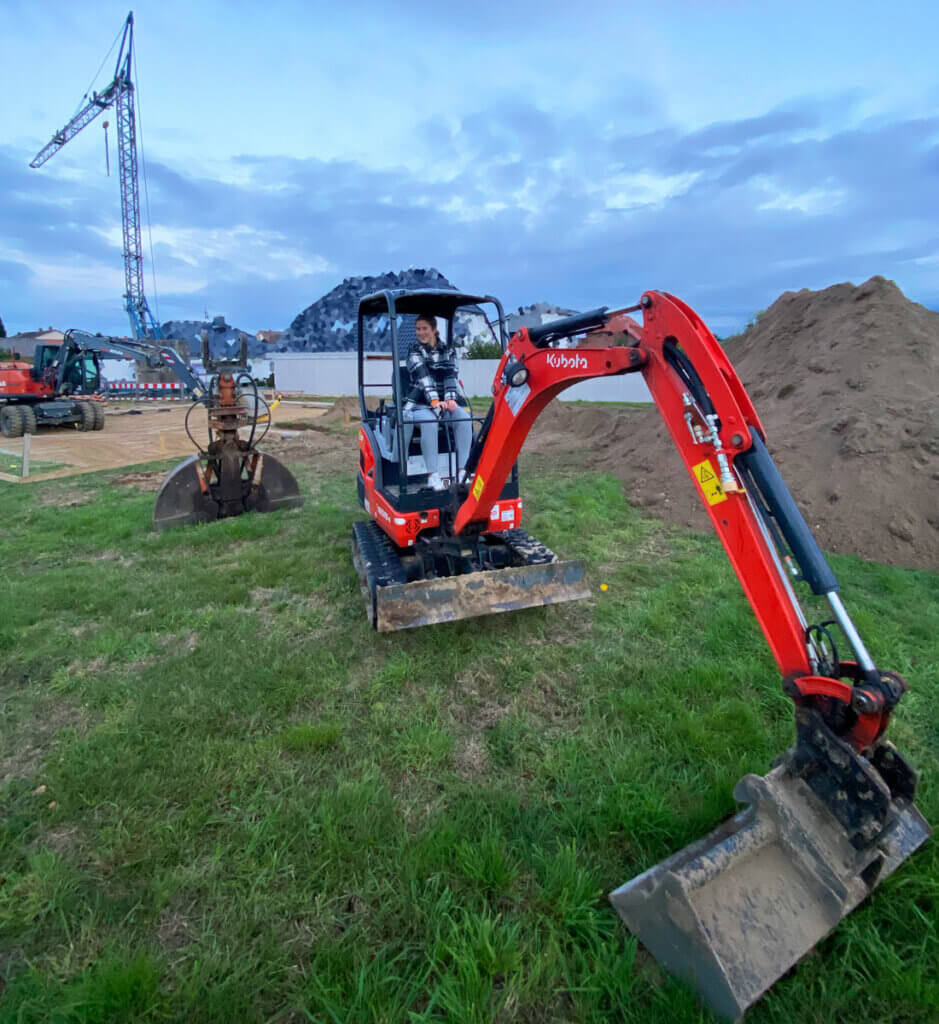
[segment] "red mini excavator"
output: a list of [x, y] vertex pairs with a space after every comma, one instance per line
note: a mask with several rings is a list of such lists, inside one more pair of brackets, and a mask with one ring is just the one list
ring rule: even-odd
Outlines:
[[[495, 375], [492, 404], [473, 441], [463, 479], [453, 470], [450, 489], [436, 492], [427, 486], [429, 468], [408, 451], [408, 433], [399, 413], [406, 390], [402, 328], [418, 312], [445, 318], [451, 338], [455, 312], [495, 299], [428, 291], [375, 294], [362, 300], [359, 311], [360, 435], [359, 496], [373, 522], [355, 524], [355, 554], [372, 622], [382, 630], [583, 596], [582, 567], [564, 563], [519, 531], [521, 512], [515, 461], [530, 428], [546, 404], [564, 389], [587, 378], [641, 372], [768, 641], [795, 711], [796, 741], [765, 777], [749, 775], [738, 782], [734, 796], [747, 807], [712, 833], [617, 889], [610, 898], [630, 929], [665, 966], [692, 986], [716, 1013], [734, 1020], [927, 839], [932, 831], [913, 803], [917, 774], [883, 733], [907, 686], [902, 676], [877, 667], [839, 597], [839, 584], [798, 510], [766, 447], [765, 431], [736, 373], [713, 335], [689, 307], [668, 293], [647, 291], [636, 306], [609, 312], [606, 307], [517, 332], [506, 344], [498, 305], [504, 352]], [[387, 317], [392, 339], [394, 400], [371, 407], [366, 401], [361, 327], [365, 316]], [[796, 597], [796, 582], [827, 601], [832, 619], [810, 623]], [[837, 652], [835, 633], [840, 632], [852, 657], [842, 661]], [[558, 345], [585, 332], [589, 339], [577, 348]]]

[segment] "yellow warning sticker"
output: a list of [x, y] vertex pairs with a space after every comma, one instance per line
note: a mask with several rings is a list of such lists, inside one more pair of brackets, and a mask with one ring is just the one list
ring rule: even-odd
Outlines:
[[727, 500], [727, 495], [724, 491], [719, 478], [709, 460], [705, 460], [693, 466], [693, 472], [709, 505], [714, 505]]
[[473, 499], [479, 500], [479, 499], [484, 487], [484, 482], [482, 477], [477, 474], [472, 490]]

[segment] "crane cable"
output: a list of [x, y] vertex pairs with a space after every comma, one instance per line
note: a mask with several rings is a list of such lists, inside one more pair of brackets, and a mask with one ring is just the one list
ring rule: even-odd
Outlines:
[[121, 35], [124, 30], [124, 26], [122, 26], [100, 64], [88, 87], [79, 102], [72, 117], [77, 115], [79, 111], [88, 99], [93, 87], [99, 76], [103, 67], [113, 52]]
[[132, 47], [132, 59], [134, 83], [134, 99], [137, 110], [137, 124], [144, 181], [148, 241], [150, 253], [152, 292], [154, 304], [154, 314], [158, 324], [160, 320], [158, 295], [156, 283], [149, 198], [147, 167], [143, 142], [142, 118], [141, 114], [139, 84], [136, 56], [136, 47], [135, 42]]

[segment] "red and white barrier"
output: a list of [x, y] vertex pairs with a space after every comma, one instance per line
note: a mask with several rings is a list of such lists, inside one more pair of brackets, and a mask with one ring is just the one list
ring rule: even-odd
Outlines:
[[152, 401], [177, 400], [187, 400], [185, 386], [180, 382], [144, 382], [138, 383], [132, 380], [107, 381], [107, 397], [117, 400]]

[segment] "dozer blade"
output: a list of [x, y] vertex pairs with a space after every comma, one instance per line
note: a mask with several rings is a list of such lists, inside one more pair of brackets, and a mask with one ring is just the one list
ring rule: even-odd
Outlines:
[[790, 775], [783, 764], [764, 776], [747, 775], [736, 784], [734, 797], [750, 806], [706, 836], [610, 893], [611, 901], [631, 931], [669, 971], [689, 984], [716, 1014], [734, 1021], [766, 990], [805, 955], [932, 834], [919, 810], [905, 800], [892, 801], [888, 824], [875, 844], [856, 850], [842, 826], [802, 780]]
[[213, 521], [218, 518], [218, 506], [208, 493], [203, 493], [200, 459], [198, 455], [193, 455], [176, 466], [163, 480], [155, 502], [153, 525], [156, 532], [172, 527]]
[[381, 587], [376, 590], [376, 628], [380, 631], [391, 631], [582, 599], [590, 596], [590, 590], [584, 582], [584, 561], [557, 561], [552, 563], [521, 566]]
[[590, 596], [590, 590], [584, 582], [584, 561], [561, 561], [479, 572], [430, 580], [381, 586], [370, 583], [363, 553], [354, 544], [353, 557], [359, 574], [370, 622], [378, 631], [385, 632], [459, 620], [466, 618], [582, 599]]

